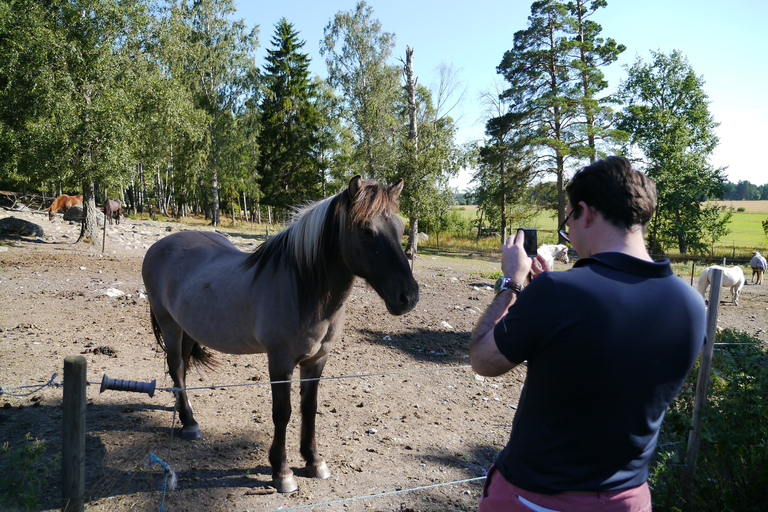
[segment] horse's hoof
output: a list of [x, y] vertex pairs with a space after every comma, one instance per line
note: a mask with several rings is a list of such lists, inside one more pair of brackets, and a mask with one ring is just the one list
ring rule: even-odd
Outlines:
[[324, 461], [318, 465], [307, 465], [306, 468], [309, 476], [313, 478], [326, 479], [330, 477], [331, 473], [326, 463]]
[[194, 440], [199, 439], [202, 437], [198, 424], [190, 427], [182, 427], [182, 435], [185, 439], [190, 440]]
[[273, 478], [272, 485], [276, 488], [279, 493], [289, 493], [294, 492], [298, 490], [298, 486], [295, 479], [293, 475], [290, 475], [286, 477], [281, 477]]

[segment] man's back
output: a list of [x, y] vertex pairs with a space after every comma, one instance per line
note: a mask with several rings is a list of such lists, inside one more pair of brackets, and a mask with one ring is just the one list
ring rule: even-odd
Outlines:
[[[534, 492], [549, 493], [578, 490], [616, 490], [640, 485], [647, 479], [647, 463], [655, 445], [664, 410], [680, 388], [704, 341], [705, 309], [701, 297], [684, 282], [672, 274], [668, 262], [651, 263], [618, 253], [604, 253], [580, 260], [570, 272], [546, 273], [534, 279], [493, 332], [500, 351], [512, 362], [528, 361], [527, 379], [513, 427], [511, 439], [496, 464], [509, 482]], [[505, 342], [505, 332], [514, 332], [514, 342]]]

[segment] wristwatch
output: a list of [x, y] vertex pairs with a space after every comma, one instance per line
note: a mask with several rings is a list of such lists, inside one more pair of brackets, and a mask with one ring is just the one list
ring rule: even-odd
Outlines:
[[511, 290], [518, 294], [522, 291], [522, 285], [505, 276], [499, 277], [494, 286], [494, 290], [497, 294], [505, 290]]

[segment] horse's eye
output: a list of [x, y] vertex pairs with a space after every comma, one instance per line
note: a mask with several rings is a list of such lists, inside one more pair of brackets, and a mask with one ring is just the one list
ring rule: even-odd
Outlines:
[[361, 230], [361, 235], [366, 238], [373, 237], [374, 235], [373, 229], [372, 229], [368, 226], [364, 226]]

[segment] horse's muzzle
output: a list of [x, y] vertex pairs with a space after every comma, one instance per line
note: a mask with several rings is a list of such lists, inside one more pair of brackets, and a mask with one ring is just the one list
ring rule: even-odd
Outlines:
[[386, 302], [387, 309], [389, 313], [396, 316], [404, 314], [414, 309], [419, 300], [419, 288], [417, 283], [414, 288], [410, 290], [404, 290], [399, 294], [397, 302], [393, 304]]

